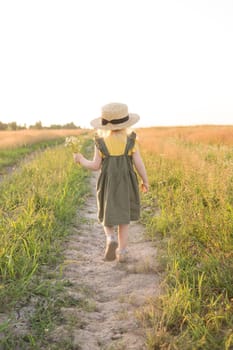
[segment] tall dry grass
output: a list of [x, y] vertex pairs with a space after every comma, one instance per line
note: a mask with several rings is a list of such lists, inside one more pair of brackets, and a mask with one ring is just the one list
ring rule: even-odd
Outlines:
[[180, 140], [184, 142], [195, 144], [205, 144], [226, 145], [230, 146], [233, 145], [233, 126], [191, 126], [189, 127], [162, 127], [142, 128], [137, 130], [140, 140], [146, 148], [160, 151], [164, 151], [165, 146], [164, 141], [166, 138], [166, 141], [172, 139]]
[[86, 131], [83, 129], [68, 129], [52, 130], [48, 130], [44, 129], [40, 130], [26, 129], [28, 130], [10, 131], [0, 131], [0, 149], [4, 149], [22, 146], [43, 141], [50, 140], [73, 135], [78, 135]]
[[[232, 158], [233, 134], [233, 126], [196, 126], [192, 127], [158, 127], [137, 129], [137, 132], [140, 144], [142, 149], [149, 153], [155, 153], [162, 158], [181, 161], [186, 168], [189, 167], [198, 172], [202, 169], [210, 176], [211, 168], [217, 164], [221, 163], [224, 158]], [[220, 170], [224, 171], [225, 167]]]

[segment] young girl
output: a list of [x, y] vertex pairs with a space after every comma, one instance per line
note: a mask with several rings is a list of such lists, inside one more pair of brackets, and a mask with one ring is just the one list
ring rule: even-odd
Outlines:
[[[127, 128], [136, 123], [140, 119], [137, 114], [128, 113], [128, 109], [127, 105], [120, 103], [111, 103], [102, 107], [102, 113], [101, 117], [93, 120], [90, 124], [99, 131], [95, 139], [95, 150], [93, 160], [88, 160], [80, 153], [74, 154], [74, 161], [91, 170], [97, 170], [101, 169], [97, 184], [98, 220], [103, 224], [106, 237], [106, 247], [104, 259], [109, 262], [116, 259], [120, 262], [126, 261], [127, 253], [128, 233], [130, 221], [138, 220], [140, 216], [140, 204], [139, 189], [137, 177], [134, 166], [142, 180], [141, 189], [143, 192], [147, 192], [149, 187], [146, 170], [137, 145], [135, 132], [128, 133]], [[114, 236], [114, 227], [118, 226], [118, 243]], [[99, 135], [102, 130], [102, 137]]]

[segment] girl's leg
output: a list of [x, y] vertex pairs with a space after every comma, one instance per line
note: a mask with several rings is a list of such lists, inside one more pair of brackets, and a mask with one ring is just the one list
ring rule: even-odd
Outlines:
[[119, 250], [125, 250], [127, 246], [128, 242], [128, 238], [129, 224], [122, 224], [118, 226], [118, 238], [119, 246]]
[[118, 245], [117, 242], [114, 237], [114, 226], [104, 226], [104, 230], [106, 237], [106, 248], [104, 258], [104, 260], [108, 261], [112, 261], [115, 260], [116, 256], [116, 249]]
[[118, 226], [118, 240], [119, 244], [116, 253], [117, 260], [120, 262], [124, 262], [127, 261], [127, 250], [126, 250], [128, 242], [128, 237], [129, 225], [127, 224], [122, 224]]
[[107, 238], [110, 237], [114, 237], [114, 226], [104, 226], [104, 231]]

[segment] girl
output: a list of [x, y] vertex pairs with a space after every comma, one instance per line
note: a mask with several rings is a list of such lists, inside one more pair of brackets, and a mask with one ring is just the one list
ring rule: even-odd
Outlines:
[[[120, 262], [126, 261], [127, 255], [128, 232], [130, 221], [138, 220], [140, 216], [140, 200], [137, 176], [134, 167], [135, 167], [142, 181], [141, 188], [142, 192], [147, 192], [149, 188], [147, 173], [136, 142], [136, 135], [134, 132], [128, 133], [126, 129], [136, 123], [140, 119], [137, 114], [128, 113], [128, 109], [127, 105], [120, 103], [111, 103], [102, 107], [102, 116], [93, 120], [90, 124], [99, 131], [95, 139], [95, 150], [93, 160], [88, 160], [80, 153], [74, 154], [74, 161], [91, 170], [97, 170], [101, 169], [97, 184], [98, 220], [103, 224], [106, 237], [106, 247], [104, 259], [109, 262], [116, 259]], [[118, 225], [118, 243], [114, 237], [114, 227]], [[102, 130], [102, 137], [99, 135]]]

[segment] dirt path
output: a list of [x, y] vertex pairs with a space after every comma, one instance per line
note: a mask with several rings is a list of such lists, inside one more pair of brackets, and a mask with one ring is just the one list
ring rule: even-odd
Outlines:
[[62, 313], [65, 320], [74, 319], [73, 326], [67, 330], [61, 325], [52, 333], [51, 340], [57, 343], [64, 338], [66, 331], [69, 335], [74, 349], [87, 350], [97, 350], [130, 349], [141, 350], [146, 349], [144, 331], [137, 317], [137, 313], [147, 300], [152, 296], [159, 295], [159, 276], [156, 272], [156, 247], [149, 241], [145, 240], [143, 226], [138, 223], [130, 225], [129, 262], [125, 263], [111, 262], [104, 262], [103, 257], [105, 246], [105, 239], [102, 227], [96, 220], [95, 177], [91, 178], [93, 192], [87, 199], [85, 206], [82, 211], [78, 214], [77, 223], [74, 228], [74, 232], [69, 238], [65, 251], [65, 258], [63, 270], [63, 278], [71, 282], [71, 286], [67, 288], [67, 293], [76, 299], [85, 300], [83, 308], [78, 310], [76, 306], [62, 309]]

